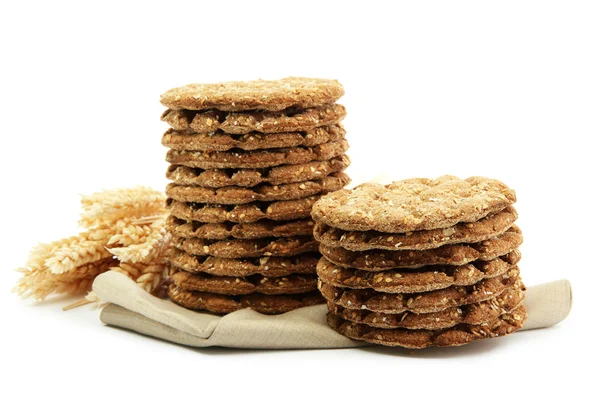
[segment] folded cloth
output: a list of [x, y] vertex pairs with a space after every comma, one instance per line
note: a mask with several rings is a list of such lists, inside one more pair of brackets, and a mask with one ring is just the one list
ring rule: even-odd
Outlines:
[[[302, 308], [280, 315], [264, 315], [249, 309], [240, 310], [224, 316], [220, 316], [188, 310], [177, 305], [168, 300], [162, 300], [151, 295], [140, 288], [131, 280], [122, 274], [112, 271], [97, 276], [93, 285], [93, 290], [102, 301], [110, 303], [101, 312], [100, 319], [105, 324], [123, 328], [168, 341], [194, 347], [217, 346], [235, 348], [270, 349], [344, 348], [369, 346], [369, 344], [352, 340], [335, 332], [326, 324], [326, 305], [320, 305]], [[525, 304], [528, 312], [528, 318], [522, 330], [542, 328], [551, 326], [565, 319], [569, 312], [572, 304], [571, 286], [568, 280], [560, 280], [527, 288]]]

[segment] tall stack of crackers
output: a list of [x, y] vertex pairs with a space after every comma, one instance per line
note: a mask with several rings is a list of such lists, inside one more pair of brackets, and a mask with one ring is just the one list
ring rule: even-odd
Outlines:
[[172, 127], [163, 135], [162, 144], [169, 148], [167, 177], [172, 181], [166, 189], [170, 214], [166, 225], [173, 238], [174, 248], [170, 258], [172, 283], [168, 292], [173, 301], [187, 308], [224, 314], [248, 307], [270, 315], [324, 302], [317, 288], [316, 266], [320, 256], [313, 234], [313, 222], [310, 215], [313, 204], [324, 194], [343, 188], [350, 180], [343, 171], [349, 166], [344, 128], [340, 123], [346, 114], [344, 107], [335, 103], [344, 93], [343, 87], [335, 80], [299, 78], [287, 78], [275, 81], [230, 82], [217, 84], [193, 84], [169, 90], [161, 96], [161, 103], [168, 108], [161, 118]]
[[367, 183], [350, 190], [342, 190], [325, 196], [316, 203], [312, 215], [316, 222], [315, 233], [323, 257], [318, 264], [319, 288], [329, 304], [328, 323], [335, 330], [351, 338], [383, 345], [422, 348], [430, 346], [458, 346], [480, 339], [507, 335], [519, 329], [525, 320], [524, 294], [518, 265], [521, 255], [518, 249], [522, 242], [521, 232], [515, 224], [517, 213], [513, 206], [516, 199], [515, 192], [499, 181], [480, 177], [472, 177], [464, 180], [451, 176], [444, 176], [437, 179], [409, 179], [386, 185]]

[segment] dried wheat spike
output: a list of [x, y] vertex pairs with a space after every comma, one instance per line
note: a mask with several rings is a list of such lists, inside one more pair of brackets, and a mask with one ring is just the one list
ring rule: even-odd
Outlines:
[[107, 190], [82, 197], [81, 202], [84, 211], [81, 215], [80, 224], [84, 227], [90, 227], [108, 224], [111, 225], [117, 221], [124, 218], [138, 218], [163, 213], [165, 210], [165, 197], [162, 192], [146, 187], [138, 186], [134, 188]]
[[108, 243], [108, 251], [117, 257], [121, 262], [136, 263], [146, 263], [150, 262], [158, 257], [164, 246], [163, 245], [166, 239], [166, 231], [164, 226], [165, 220], [162, 218], [156, 220], [148, 225], [129, 225], [124, 227], [121, 232], [111, 237]]
[[44, 300], [49, 294], [75, 294], [87, 292], [90, 288], [95, 277], [101, 273], [107, 271], [119, 262], [111, 257], [107, 257], [78, 267], [67, 272], [59, 274], [54, 274], [41, 262], [34, 264], [28, 264], [26, 267], [18, 269], [23, 275], [13, 290], [23, 297], [33, 297], [37, 300]]
[[106, 240], [94, 240], [89, 237], [96, 235], [94, 231], [90, 232], [84, 232], [76, 236], [71, 237], [67, 243], [64, 243], [65, 240], [60, 241], [62, 245], [53, 247], [52, 251], [43, 264], [50, 269], [52, 273], [61, 274], [69, 271], [83, 265], [97, 261], [104, 258], [111, 257], [111, 253], [104, 247], [108, 244]]

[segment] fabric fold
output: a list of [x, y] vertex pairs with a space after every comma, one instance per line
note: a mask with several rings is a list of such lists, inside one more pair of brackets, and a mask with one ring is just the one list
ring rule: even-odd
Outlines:
[[[364, 347], [369, 344], [348, 339], [331, 329], [326, 322], [326, 305], [307, 307], [279, 315], [264, 315], [249, 309], [245, 309], [223, 316], [219, 316], [196, 312], [183, 308], [167, 300], [158, 299], [143, 290], [127, 277], [117, 272], [109, 271], [97, 277], [93, 286], [94, 291], [102, 301], [109, 303], [101, 312], [100, 318], [103, 323], [183, 345], [195, 347], [219, 346], [223, 347], [253, 349], [291, 349]], [[522, 330], [543, 328], [555, 325], [566, 318], [571, 308], [572, 300], [571, 286], [568, 280], [558, 280], [528, 288], [525, 302], [528, 312], [528, 318]]]

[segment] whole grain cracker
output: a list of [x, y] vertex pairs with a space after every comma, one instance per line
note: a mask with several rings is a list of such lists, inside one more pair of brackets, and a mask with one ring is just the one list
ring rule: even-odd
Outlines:
[[185, 186], [172, 183], [167, 186], [166, 191], [167, 196], [178, 201], [185, 202], [200, 202], [210, 204], [245, 204], [257, 201], [280, 201], [295, 200], [341, 189], [350, 182], [350, 178], [344, 172], [331, 174], [317, 181], [310, 181], [277, 185], [263, 184], [250, 188], [231, 186], [217, 189], [194, 186]]
[[252, 187], [264, 183], [275, 185], [315, 180], [320, 179], [331, 174], [344, 171], [350, 165], [350, 160], [345, 154], [325, 161], [315, 161], [304, 164], [278, 166], [265, 169], [212, 169], [208, 170], [177, 165], [170, 165], [166, 174], [167, 178], [177, 184], [215, 188], [231, 186]]
[[338, 332], [350, 338], [386, 346], [396, 346], [414, 349], [419, 349], [434, 346], [444, 347], [449, 346], [461, 346], [480, 339], [499, 337], [513, 333], [520, 329], [527, 317], [525, 306], [519, 306], [514, 310], [501, 316], [485, 325], [478, 325], [460, 324], [448, 329], [436, 330], [413, 330], [400, 328], [392, 329], [373, 328], [366, 325], [349, 322], [329, 312], [327, 318], [328, 324]]
[[306, 131], [268, 134], [255, 132], [237, 135], [217, 132], [203, 133], [197, 133], [188, 130], [182, 131], [170, 129], [162, 135], [162, 144], [166, 147], [177, 150], [204, 151], [227, 151], [233, 149], [239, 149], [248, 151], [265, 149], [295, 147], [301, 146], [311, 147], [332, 141], [340, 140], [345, 137], [345, 130], [341, 125], [337, 124], [310, 129]]
[[260, 110], [279, 111], [290, 107], [309, 108], [333, 103], [344, 94], [343, 86], [336, 80], [300, 77], [289, 77], [277, 80], [234, 81], [218, 83], [198, 84], [191, 84], [171, 89], [161, 95], [160, 103], [171, 109], [184, 109], [193, 110], [216, 109], [224, 111]]
[[348, 309], [374, 311], [372, 312], [395, 314], [408, 310], [414, 313], [429, 313], [441, 311], [447, 308], [485, 301], [496, 297], [511, 287], [521, 290], [525, 288], [519, 278], [519, 269], [515, 267], [503, 275], [481, 281], [471, 287], [455, 286], [444, 289], [429, 292], [406, 295], [402, 294], [390, 294], [377, 292], [371, 289], [348, 289], [338, 288], [319, 281], [319, 288], [324, 297], [329, 301]]
[[259, 293], [271, 295], [308, 293], [315, 290], [317, 286], [317, 281], [316, 276], [310, 275], [292, 275], [281, 277], [268, 277], [256, 274], [246, 277], [215, 276], [203, 273], [193, 274], [183, 271], [175, 269], [172, 273], [171, 278], [174, 284], [184, 290], [197, 291], [229, 295], [241, 295], [253, 293]]
[[257, 239], [271, 237], [286, 237], [310, 235], [314, 224], [312, 220], [308, 219], [285, 221], [279, 221], [261, 220], [257, 222], [237, 224], [225, 222], [226, 223], [203, 223], [196, 221], [190, 221], [182, 220], [171, 215], [166, 222], [166, 228], [174, 237], [191, 238], [198, 238], [216, 240], [222, 240], [230, 238], [245, 239]]
[[325, 196], [315, 204], [312, 215], [315, 220], [336, 228], [351, 231], [363, 231], [374, 230], [382, 232], [396, 233], [449, 228], [459, 223], [472, 223], [513, 204], [517, 200], [514, 191], [498, 180], [481, 177], [471, 177], [463, 180], [453, 176], [443, 176], [434, 180], [426, 179], [411, 179], [399, 181], [386, 185], [367, 183], [350, 190], [339, 191]]
[[490, 239], [476, 243], [447, 245], [433, 249], [420, 251], [410, 250], [380, 250], [352, 251], [339, 247], [331, 247], [321, 243], [319, 248], [324, 257], [336, 265], [348, 268], [353, 268], [371, 271], [382, 271], [395, 268], [418, 268], [428, 265], [463, 265], [478, 260], [488, 260], [505, 255], [516, 249], [522, 244], [523, 238], [519, 228], [513, 225], [508, 231]]
[[313, 203], [318, 200], [318, 196], [312, 196], [302, 199], [269, 203], [263, 202], [258, 202], [242, 205], [223, 205], [179, 202], [172, 199], [167, 199], [167, 207], [173, 216], [188, 221], [196, 221], [206, 223], [223, 223], [227, 222], [242, 223], [251, 223], [263, 220], [283, 221], [299, 219], [309, 219]]
[[173, 243], [175, 247], [192, 255], [208, 255], [223, 258], [234, 258], [284, 256], [293, 256], [310, 252], [318, 252], [318, 244], [312, 236], [296, 236], [288, 238], [276, 238], [254, 239], [247, 240], [241, 239], [227, 239], [218, 241], [195, 238], [174, 238]]
[[312, 147], [297, 147], [278, 149], [248, 151], [240, 150], [232, 150], [223, 152], [213, 151], [201, 151], [171, 150], [167, 151], [166, 162], [196, 168], [210, 169], [235, 168], [264, 168], [287, 164], [302, 164], [314, 161], [324, 161], [344, 154], [348, 149], [348, 143], [344, 138], [336, 141], [329, 142]]
[[161, 117], [161, 121], [167, 122], [174, 130], [189, 130], [200, 133], [222, 132], [232, 134], [245, 134], [253, 132], [270, 133], [276, 133], [306, 131], [319, 127], [336, 124], [342, 121], [347, 114], [344, 106], [337, 104], [330, 104], [318, 107], [306, 109], [292, 108], [278, 112], [260, 111], [231, 113], [215, 110], [196, 112], [188, 110], [175, 110], [167, 109]]
[[291, 311], [300, 308], [320, 304], [325, 301], [318, 291], [311, 292], [293, 295], [266, 295], [258, 293], [239, 296], [230, 296], [204, 292], [190, 291], [184, 290], [174, 285], [170, 285], [168, 294], [172, 301], [186, 308], [205, 311], [218, 314], [227, 314], [241, 309], [248, 308], [264, 314], [279, 314]]
[[439, 312], [417, 314], [407, 311], [397, 314], [388, 314], [372, 312], [367, 310], [349, 310], [328, 301], [328, 307], [330, 312], [348, 321], [384, 329], [402, 328], [409, 329], [446, 329], [462, 323], [473, 325], [481, 325], [487, 323], [503, 314], [511, 311], [522, 304], [525, 296], [522, 290], [514, 288], [509, 288], [500, 295], [490, 300], [458, 307], [450, 307]]
[[328, 226], [322, 223], [316, 223], [314, 233], [316, 240], [330, 247], [342, 247], [349, 250], [360, 251], [375, 249], [390, 250], [427, 250], [450, 244], [482, 242], [497, 236], [507, 231], [514, 223], [519, 215], [513, 207], [509, 206], [501, 211], [491, 214], [476, 222], [460, 223], [451, 227], [402, 233], [386, 233], [378, 231], [346, 231]]
[[389, 293], [419, 293], [442, 289], [452, 286], [471, 286], [484, 279], [488, 279], [506, 273], [509, 269], [513, 268], [520, 259], [520, 254], [517, 250], [507, 255], [487, 261], [476, 261], [471, 264], [456, 266], [434, 266], [411, 270], [403, 269], [396, 269], [379, 272], [375, 272], [351, 269], [340, 267], [323, 258], [319, 262], [317, 266], [317, 273], [321, 281], [332, 286], [356, 289], [373, 289], [378, 292]]
[[305, 274], [314, 275], [316, 266], [319, 259], [318, 253], [309, 253], [296, 256], [278, 257], [236, 258], [222, 258], [210, 256], [194, 256], [178, 249], [173, 249], [170, 261], [172, 266], [191, 273], [197, 273], [201, 272], [216, 276], [235, 277], [247, 277], [256, 274], [260, 274], [266, 277], [280, 277], [295, 274]]

